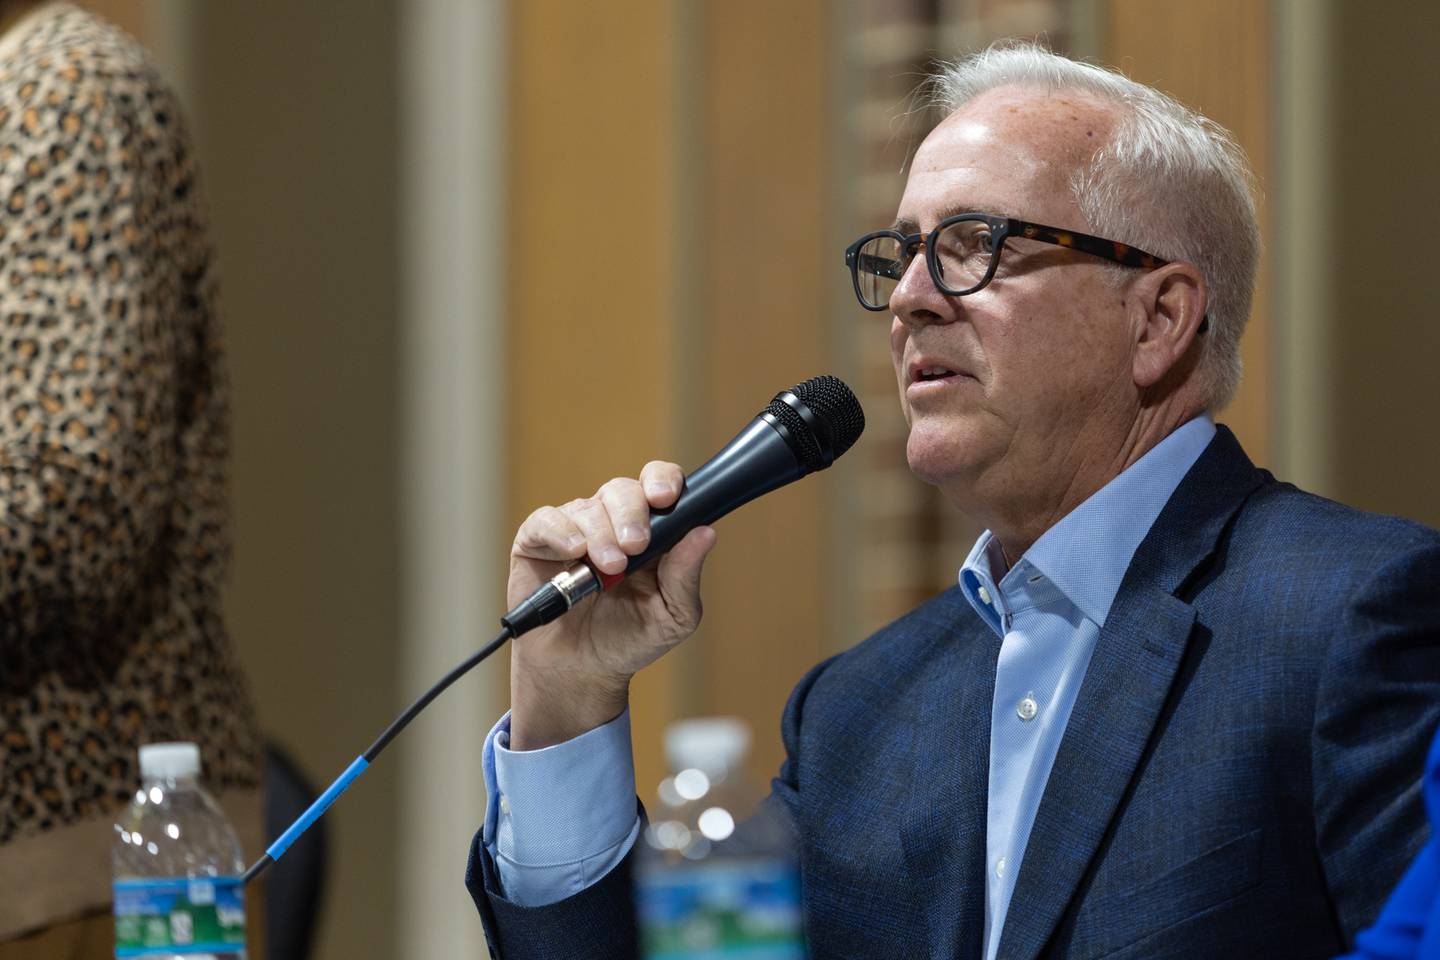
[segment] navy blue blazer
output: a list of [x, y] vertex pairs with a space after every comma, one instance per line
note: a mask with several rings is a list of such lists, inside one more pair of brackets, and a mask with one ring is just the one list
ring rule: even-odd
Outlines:
[[[1222, 427], [1167, 505], [1133, 559], [1099, 639], [1034, 822], [999, 947], [1003, 960], [1046, 958], [1324, 958], [1347, 950], [1428, 836], [1419, 786], [1430, 736], [1440, 722], [1440, 534], [1407, 521], [1365, 514], [1302, 492], [1253, 467], [1230, 432]], [[788, 755], [771, 793], [796, 826], [803, 850], [807, 938], [815, 958], [980, 958], [982, 953], [989, 725], [998, 640], [954, 588], [809, 673], [792, 694], [781, 725]], [[495, 956], [511, 960], [635, 957], [628, 860], [588, 890], [550, 907], [522, 908], [498, 895], [497, 873], [476, 836], [467, 878]]]

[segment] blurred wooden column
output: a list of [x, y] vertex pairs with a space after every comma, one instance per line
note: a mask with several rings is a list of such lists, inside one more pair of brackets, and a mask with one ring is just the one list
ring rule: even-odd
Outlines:
[[1247, 0], [1191, 0], [1185, 3], [1156, 3], [1151, 0], [1106, 0], [1102, 30], [1104, 44], [1101, 59], [1136, 80], [1158, 88], [1228, 128], [1245, 151], [1260, 181], [1259, 213], [1262, 236], [1265, 240], [1251, 317], [1241, 346], [1245, 372], [1237, 397], [1219, 417], [1234, 430], [1251, 457], [1262, 466], [1271, 463], [1273, 374], [1269, 302], [1270, 254], [1270, 213], [1263, 186], [1270, 166], [1272, 113], [1270, 4]]
[[[702, 220], [689, 234], [702, 233], [707, 244], [700, 284], [707, 313], [702, 351], [705, 430], [711, 450], [730, 436], [782, 389], [827, 370], [826, 284], [844, 283], [838, 255], [825, 250], [828, 96], [826, 81], [829, 5], [816, 0], [779, 4], [757, 0], [735, 0], [722, 4], [703, 4], [705, 168], [700, 181]], [[704, 695], [692, 701], [697, 710], [742, 716], [756, 733], [751, 768], [766, 783], [784, 756], [777, 727], [786, 697], [801, 674], [824, 656], [827, 612], [835, 603], [824, 592], [826, 504], [835, 503], [833, 473], [821, 473], [745, 507], [719, 525], [720, 543], [706, 576], [706, 618], [696, 650]]]
[[[564, 0], [527, 0], [512, 5], [509, 237], [509, 482], [511, 530], [535, 507], [587, 495], [612, 475], [634, 475], [647, 460], [674, 457], [678, 394], [672, 332], [675, 247], [686, 239], [675, 222], [672, 58], [674, 4], [666, 0], [635, 0], [614, 4], [578, 4]], [[631, 715], [637, 731], [653, 729], [676, 715], [675, 662], [666, 657], [636, 680]], [[661, 774], [657, 740], [637, 734], [637, 777], [646, 796]]]

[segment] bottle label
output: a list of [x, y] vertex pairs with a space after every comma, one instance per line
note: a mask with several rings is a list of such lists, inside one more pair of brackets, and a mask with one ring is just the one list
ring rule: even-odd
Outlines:
[[113, 888], [116, 941], [115, 956], [121, 958], [198, 954], [221, 954], [242, 952], [245, 947], [245, 919], [242, 884], [239, 877], [193, 877], [115, 881]]
[[803, 960], [806, 956], [803, 938], [800, 881], [795, 864], [785, 860], [758, 859], [740, 862], [687, 864], [678, 866], [659, 866], [642, 871], [637, 878], [637, 907], [644, 958], [651, 960]]

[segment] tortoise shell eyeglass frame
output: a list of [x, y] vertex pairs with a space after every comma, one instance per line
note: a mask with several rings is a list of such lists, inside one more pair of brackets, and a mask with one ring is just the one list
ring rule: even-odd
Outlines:
[[[985, 213], [971, 212], [944, 218], [928, 235], [919, 233], [906, 235], [894, 230], [876, 231], [863, 236], [846, 248], [845, 257], [857, 299], [865, 309], [876, 312], [888, 310], [888, 302], [876, 306], [866, 299], [861, 286], [860, 276], [862, 269], [871, 274], [899, 282], [918, 246], [924, 245], [927, 266], [936, 288], [947, 295], [964, 296], [977, 292], [988, 284], [995, 274], [1005, 242], [1010, 236], [1033, 240], [1075, 250], [1126, 266], [1148, 269], [1155, 269], [1167, 265], [1169, 261], [1124, 243], [1078, 232]], [[987, 270], [979, 281], [966, 289], [954, 289], [945, 282], [934, 253], [939, 234], [948, 227], [961, 222], [982, 222], [991, 230], [992, 242]], [[894, 260], [860, 253], [866, 245], [880, 238], [891, 238], [899, 244], [902, 258]], [[1200, 323], [1197, 333], [1206, 333], [1210, 323], [1208, 315]]]

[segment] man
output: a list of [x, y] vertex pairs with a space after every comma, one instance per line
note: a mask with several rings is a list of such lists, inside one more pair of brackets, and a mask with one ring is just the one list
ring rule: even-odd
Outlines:
[[[802, 679], [782, 720], [787, 756], [771, 798], [793, 821], [803, 848], [807, 933], [813, 957], [1327, 957], [1346, 949], [1425, 838], [1418, 779], [1440, 707], [1440, 535], [1404, 521], [1365, 515], [1297, 491], [1255, 468], [1211, 415], [1233, 395], [1259, 245], [1246, 164], [1224, 131], [1149, 88], [1026, 45], [995, 49], [947, 69], [935, 86], [948, 114], [917, 151], [893, 229], [864, 236], [846, 253], [861, 304], [893, 315], [891, 343], [913, 470], [986, 527], [953, 588]], [[513, 647], [511, 712], [486, 742], [492, 806], [473, 850], [469, 883], [499, 957], [630, 957], [636, 948], [628, 906], [629, 851], [638, 833], [625, 696], [630, 676], [687, 636], [698, 620], [700, 570], [715, 533], [696, 529], [657, 566]], [[535, 511], [516, 534], [509, 588], [512, 603], [577, 557], [613, 573], [647, 544], [647, 511], [673, 502], [682, 479], [675, 465], [650, 463], [636, 480], [614, 479], [592, 497]]]

